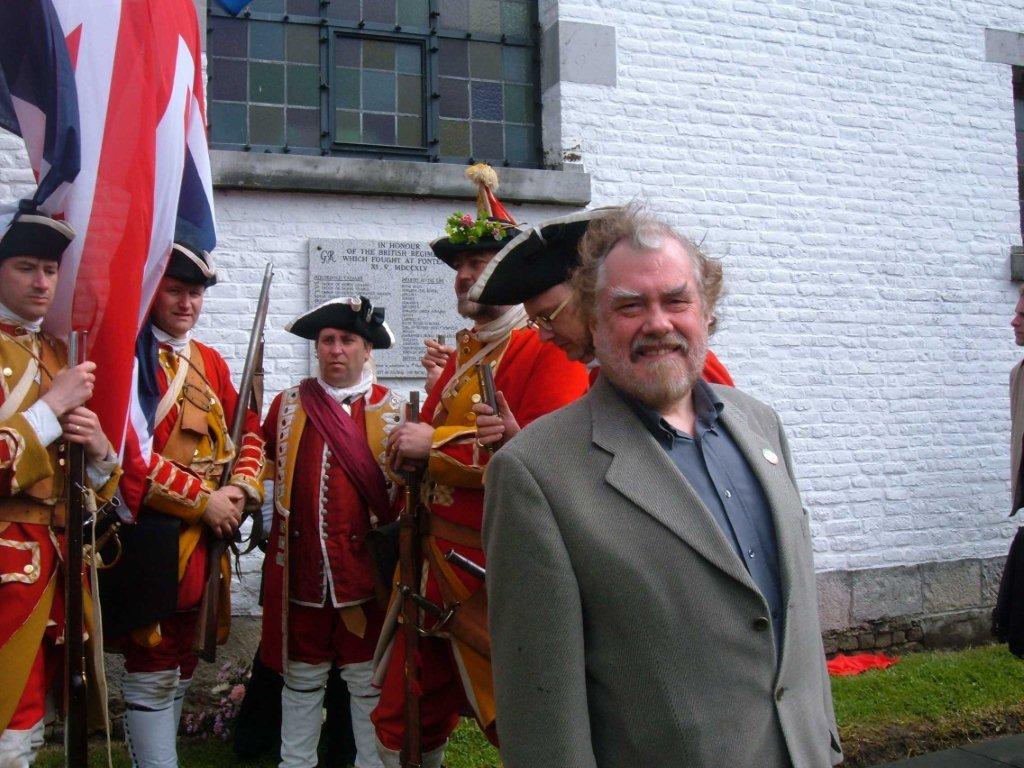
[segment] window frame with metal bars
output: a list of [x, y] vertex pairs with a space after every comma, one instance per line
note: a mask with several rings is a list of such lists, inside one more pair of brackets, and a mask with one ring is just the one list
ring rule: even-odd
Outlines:
[[[287, 13], [287, 3], [280, 14], [246, 10], [236, 19], [211, 3], [207, 6], [207, 17], [225, 23], [246, 23], [246, 57], [218, 55], [215, 26], [207, 24], [208, 99], [210, 113], [210, 148], [253, 152], [411, 160], [460, 164], [485, 161], [495, 165], [525, 168], [544, 168], [541, 140], [541, 121], [538, 5], [535, 0], [510, 1], [527, 9], [529, 37], [449, 29], [442, 26], [440, 5], [447, 0], [427, 0], [429, 26], [413, 26], [361, 20], [350, 22], [329, 17], [327, 10], [332, 0], [319, 0], [320, 16], [299, 16]], [[246, 106], [246, 140], [250, 139], [249, 108], [260, 103], [251, 99], [249, 65], [262, 60], [253, 58], [248, 46], [250, 22], [272, 22], [286, 25], [283, 35], [287, 39], [287, 24], [299, 24], [318, 29], [319, 59], [319, 147], [290, 146], [287, 141], [288, 122], [284, 116], [285, 143], [279, 144], [240, 143], [217, 140], [215, 115], [218, 104]], [[335, 52], [340, 40], [345, 39], [419, 46], [421, 54], [421, 145], [417, 147], [337, 141], [335, 118], [336, 93], [332, 91], [335, 68]], [[448, 42], [455, 44], [464, 40], [466, 73], [454, 79], [467, 81], [467, 118], [450, 120], [442, 111], [442, 48]], [[246, 101], [216, 99], [217, 59], [232, 59], [246, 62]], [[470, 66], [470, 46], [474, 43], [499, 46], [503, 70], [501, 78], [474, 78]], [[502, 120], [474, 120], [474, 84], [498, 83], [502, 93]], [[501, 157], [473, 152], [473, 124], [500, 126], [504, 145]], [[442, 154], [441, 131], [444, 123], [466, 123], [469, 133], [469, 154]], [[511, 48], [529, 51], [528, 82], [507, 79], [505, 50]], [[507, 121], [507, 99], [512, 87], [532, 88], [532, 96], [523, 110], [531, 122]], [[509, 129], [527, 128], [528, 158], [509, 157]], [[286, 87], [280, 108], [289, 107]], [[360, 63], [360, 77], [367, 68]], [[396, 123], [399, 116], [396, 97]]]

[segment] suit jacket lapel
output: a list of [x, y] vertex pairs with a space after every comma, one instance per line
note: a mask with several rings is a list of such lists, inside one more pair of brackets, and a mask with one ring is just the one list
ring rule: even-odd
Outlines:
[[[802, 534], [799, 520], [792, 511], [801, 509], [801, 505], [782, 457], [778, 438], [770, 440], [753, 426], [744, 414], [722, 389], [715, 388], [725, 403], [720, 419], [753, 470], [763, 489], [773, 517], [778, 553], [784, 613], [788, 613], [793, 579], [800, 566], [794, 559], [805, 545], [801, 540]], [[778, 459], [777, 463], [770, 463], [764, 454], [765, 449], [772, 451]]]
[[717, 568], [749, 588], [756, 590], [754, 582], [709, 511], [675, 465], [636, 415], [602, 376], [588, 395], [591, 405], [594, 443], [614, 456], [606, 475], [606, 481], [643, 511], [653, 517]]

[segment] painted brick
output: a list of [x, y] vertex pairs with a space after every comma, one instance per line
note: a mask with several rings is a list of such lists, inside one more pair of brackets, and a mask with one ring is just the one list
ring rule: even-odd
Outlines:
[[[657, 0], [540, 0], [540, 21], [587, 22], [615, 27], [617, 87], [561, 83], [544, 94], [548, 157], [571, 151], [591, 175], [594, 206], [643, 199], [724, 262], [727, 289], [713, 346], [743, 388], [778, 408], [785, 423], [811, 523], [817, 569], [841, 571], [1005, 555], [1015, 525], [1008, 519], [1008, 370], [1020, 357], [1007, 328], [1016, 292], [1009, 278], [1009, 247], [1021, 244], [1010, 67], [986, 61], [985, 29], [1024, 32], [1024, 0], [969, 0], [943, 4], [882, 0], [777, 0], [773, 3]], [[283, 324], [307, 307], [305, 244], [309, 238], [431, 239], [455, 205], [438, 200], [223, 191], [216, 193], [223, 284], [211, 291], [199, 332], [224, 351], [239, 374], [247, 322], [242, 314], [256, 299], [261, 262], [271, 259], [278, 269], [268, 324], [267, 392], [283, 388], [308, 372], [308, 347], [283, 332]], [[0, 200], [27, 195], [32, 180], [18, 141], [0, 133]], [[855, 586], [852, 611], [867, 616], [866, 600], [885, 607], [889, 598]], [[530, 221], [567, 212], [557, 207], [521, 206], [513, 214]]]

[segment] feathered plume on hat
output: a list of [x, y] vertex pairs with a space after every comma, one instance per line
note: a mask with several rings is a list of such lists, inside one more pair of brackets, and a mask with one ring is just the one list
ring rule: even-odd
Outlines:
[[466, 177], [477, 185], [477, 219], [468, 214], [458, 211], [448, 217], [445, 228], [446, 235], [433, 241], [430, 245], [436, 256], [452, 267], [456, 254], [471, 251], [497, 251], [520, 232], [514, 219], [494, 193], [499, 184], [497, 172], [487, 164], [479, 163], [466, 168]]

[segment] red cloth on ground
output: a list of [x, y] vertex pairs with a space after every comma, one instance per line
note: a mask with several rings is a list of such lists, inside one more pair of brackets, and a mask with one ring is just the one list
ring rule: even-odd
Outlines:
[[897, 663], [900, 658], [887, 656], [883, 654], [857, 653], [859, 654], [837, 654], [834, 658], [827, 661], [828, 672], [832, 676], [849, 676], [859, 674], [871, 669], [884, 669]]

